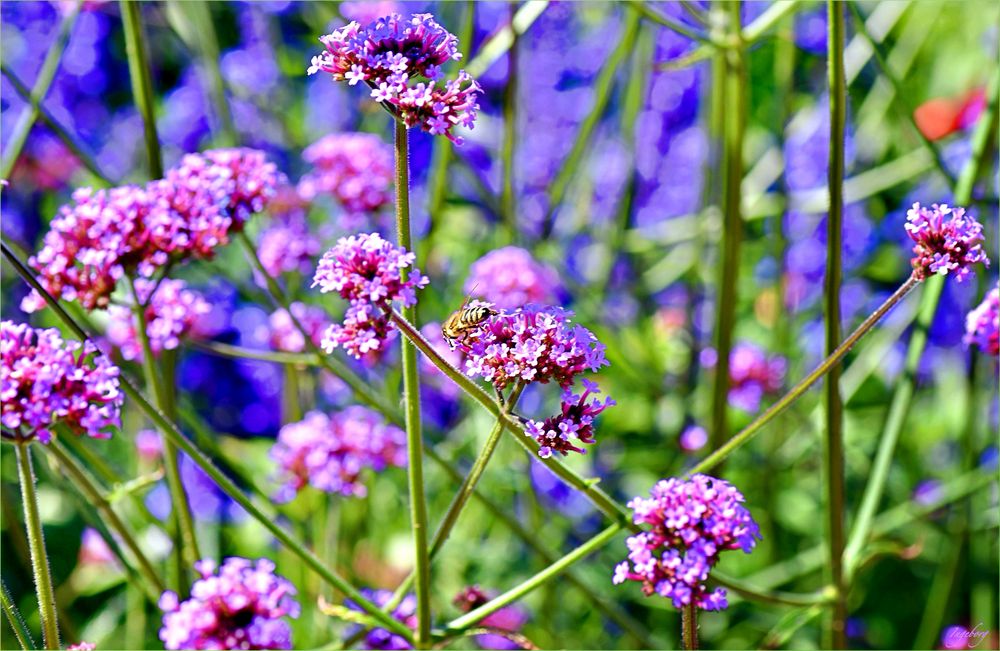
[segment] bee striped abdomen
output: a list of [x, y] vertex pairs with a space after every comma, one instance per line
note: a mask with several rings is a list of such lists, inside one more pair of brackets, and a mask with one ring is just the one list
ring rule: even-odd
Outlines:
[[480, 327], [490, 317], [499, 313], [495, 310], [486, 306], [476, 306], [459, 309], [447, 319], [442, 326], [442, 335], [450, 342], [453, 348], [457, 341], [463, 338], [470, 332]]

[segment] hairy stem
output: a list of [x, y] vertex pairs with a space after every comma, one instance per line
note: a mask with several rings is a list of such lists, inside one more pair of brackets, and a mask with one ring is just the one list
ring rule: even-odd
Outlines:
[[[409, 502], [415, 561], [414, 580], [416, 584], [417, 614], [418, 622], [416, 636], [417, 648], [426, 648], [430, 641], [431, 616], [430, 607], [430, 560], [427, 536], [428, 520], [423, 474], [423, 447], [421, 429], [420, 385], [417, 353], [413, 343], [404, 338], [402, 342], [402, 371], [403, 375], [405, 428], [407, 433]], [[403, 122], [395, 120], [395, 164], [397, 244], [409, 251], [413, 250], [410, 231], [409, 198], [409, 169], [408, 130]], [[412, 323], [416, 323], [416, 306], [402, 307], [403, 315]], [[401, 281], [406, 282], [407, 270], [400, 270]]]
[[698, 617], [697, 608], [692, 602], [682, 607], [682, 638], [683, 648], [689, 651], [693, 651], [699, 649], [698, 632], [697, 634], [698, 623], [697, 619]]
[[7, 585], [0, 580], [0, 602], [10, 627], [18, 641], [22, 649], [28, 650], [37, 648], [24, 619], [16, 607], [6, 586]]
[[[830, 204], [827, 221], [827, 258], [824, 287], [825, 303], [825, 355], [833, 354], [840, 342], [840, 297], [842, 270], [842, 240], [845, 127], [847, 98], [844, 65], [844, 6], [834, 0], [828, 0], [828, 69], [830, 128], [828, 183]], [[825, 379], [825, 452], [826, 500], [829, 567], [828, 582], [837, 589], [828, 628], [825, 632], [825, 646], [837, 649], [846, 648], [845, 624], [847, 613], [842, 560], [845, 541], [845, 481], [842, 398], [840, 392], [841, 365], [833, 365]]]
[[121, 11], [124, 29], [129, 72], [136, 106], [143, 120], [145, 142], [147, 151], [149, 174], [152, 179], [162, 178], [163, 174], [162, 158], [155, 120], [154, 105], [154, 95], [141, 17], [142, 3], [126, 0], [121, 0], [119, 4]]
[[26, 531], [29, 544], [33, 575], [38, 603], [44, 645], [46, 649], [59, 649], [60, 645], [54, 593], [48, 560], [45, 548], [43, 530], [39, 512], [29, 441], [19, 440], [15, 444]]

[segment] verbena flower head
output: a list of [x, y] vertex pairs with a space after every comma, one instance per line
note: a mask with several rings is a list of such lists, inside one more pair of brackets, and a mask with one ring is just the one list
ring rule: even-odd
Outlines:
[[96, 648], [96, 644], [84, 641], [83, 641], [67, 646], [67, 651], [95, 651], [97, 647]]
[[158, 604], [165, 613], [159, 635], [166, 649], [292, 649], [291, 629], [285, 617], [298, 618], [300, 605], [293, 599], [296, 591], [290, 582], [274, 573], [275, 564], [267, 559], [252, 560], [236, 557], [224, 559], [217, 572], [214, 561], [202, 560], [195, 564], [195, 570], [202, 576], [192, 585], [190, 598], [182, 602], [173, 591], [164, 592]]
[[[144, 188], [126, 186], [107, 190], [79, 189], [73, 193], [72, 203], [63, 206], [52, 220], [40, 251], [29, 259], [29, 266], [38, 271], [40, 284], [54, 297], [77, 302], [87, 310], [106, 307], [119, 279], [128, 271], [147, 275], [168, 260], [167, 253], [152, 247], [146, 225], [152, 205], [149, 194]], [[45, 301], [33, 290], [22, 303], [22, 310], [32, 312], [45, 307]]]
[[123, 399], [119, 386], [119, 369], [90, 342], [64, 341], [57, 329], [34, 329], [27, 325], [4, 320], [0, 326], [0, 398], [2, 402], [2, 421], [4, 428], [22, 437], [36, 437], [45, 444], [50, 440], [54, 423], [61, 422], [76, 434], [85, 434], [94, 438], [110, 438], [112, 428], [120, 428], [120, 411]]
[[995, 356], [1000, 356], [1000, 285], [991, 290], [980, 304], [968, 313], [966, 320], [966, 329], [965, 344], [974, 345], [983, 353]]
[[270, 344], [276, 350], [295, 353], [303, 352], [306, 348], [306, 341], [302, 333], [295, 325], [291, 317], [294, 316], [309, 334], [312, 342], [317, 346], [321, 345], [323, 333], [329, 325], [329, 319], [324, 311], [320, 308], [298, 302], [290, 304], [291, 314], [283, 308], [279, 308], [269, 316]]
[[[483, 627], [516, 634], [523, 626], [527, 620], [527, 616], [525, 612], [514, 604], [500, 609], [480, 620], [477, 625]], [[492, 598], [476, 585], [465, 587], [452, 601], [463, 614], [469, 612], [487, 603]], [[512, 640], [498, 633], [477, 635], [475, 639], [480, 648], [511, 651], [522, 647]]]
[[[381, 349], [393, 326], [383, 310], [393, 301], [399, 301], [406, 306], [416, 305], [415, 290], [426, 286], [429, 281], [413, 265], [415, 258], [414, 254], [392, 244], [376, 233], [371, 233], [343, 238], [323, 256], [316, 271], [313, 286], [319, 286], [322, 293], [336, 292], [343, 298], [352, 302], [341, 324], [331, 324], [324, 336], [323, 346], [327, 353], [340, 346], [359, 360], [366, 354]], [[402, 276], [404, 270], [409, 274], [405, 281]]]
[[693, 452], [699, 450], [704, 447], [708, 440], [708, 434], [704, 427], [697, 425], [690, 425], [684, 429], [679, 438], [680, 447], [687, 452]]
[[81, 536], [81, 543], [78, 555], [78, 562], [82, 565], [109, 566], [114, 566], [117, 562], [117, 558], [105, 540], [97, 530], [91, 527], [85, 527]]
[[180, 164], [168, 172], [167, 178], [177, 185], [196, 192], [206, 190], [215, 197], [225, 215], [231, 219], [231, 229], [240, 230], [251, 215], [263, 211], [285, 178], [278, 172], [274, 163], [268, 161], [264, 152], [247, 148], [211, 149], [202, 153], [186, 154]]
[[[309, 230], [304, 220], [300, 219], [276, 224], [263, 231], [258, 239], [258, 255], [263, 266], [269, 276], [278, 277], [287, 272], [307, 273], [321, 249], [320, 241]], [[266, 279], [262, 278], [257, 280], [261, 285], [265, 284]]]
[[143, 429], [136, 433], [135, 442], [137, 453], [140, 458], [148, 462], [156, 462], [160, 457], [163, 450], [163, 443], [160, 434], [154, 430], [148, 429]]
[[369, 409], [359, 406], [351, 406], [330, 416], [317, 411], [310, 412], [302, 421], [286, 425], [280, 430], [277, 441], [271, 451], [271, 456], [279, 467], [283, 485], [276, 499], [287, 502], [308, 484], [324, 492], [337, 493], [347, 496], [364, 496], [368, 490], [362, 481], [362, 474], [367, 468], [377, 473], [390, 466], [403, 467], [406, 463], [405, 433], [397, 427], [387, 424], [381, 416]]
[[540, 423], [533, 420], [527, 422], [525, 434], [534, 438], [541, 446], [538, 452], [540, 457], [546, 458], [557, 452], [565, 456], [570, 452], [585, 453], [586, 450], [573, 444], [574, 439], [584, 444], [594, 444], [593, 419], [607, 408], [616, 404], [612, 398], [607, 397], [602, 401], [597, 398], [587, 402], [591, 394], [599, 394], [600, 390], [596, 383], [583, 378], [584, 392], [577, 396], [568, 390], [563, 395], [560, 413]]
[[922, 280], [934, 274], [946, 275], [952, 273], [960, 283], [972, 273], [971, 266], [979, 262], [989, 266], [988, 258], [982, 249], [982, 225], [966, 213], [965, 208], [934, 204], [929, 209], [915, 202], [907, 214], [906, 232], [915, 243], [913, 250], [914, 256], [911, 261], [917, 279]]
[[[165, 350], [173, 350], [179, 346], [181, 338], [196, 333], [199, 319], [211, 312], [211, 306], [199, 292], [187, 288], [183, 280], [164, 279], [159, 282], [139, 278], [135, 282], [140, 301], [147, 304], [144, 313], [147, 334], [154, 356]], [[136, 329], [136, 322], [132, 308], [120, 305], [113, 305], [108, 310], [110, 319], [107, 329], [108, 340], [119, 349], [123, 358], [127, 360], [141, 360], [143, 351]], [[149, 293], [154, 292], [150, 301]]]
[[[382, 650], [403, 650], [412, 648], [406, 639], [386, 629], [380, 628], [374, 628], [367, 632], [361, 643], [363, 649]], [[408, 593], [392, 612], [392, 617], [414, 631], [417, 625], [416, 608], [416, 599], [414, 595]], [[360, 591], [363, 596], [381, 608], [392, 599], [392, 592], [388, 590], [373, 590], [363, 587]], [[362, 611], [361, 607], [350, 600], [345, 600], [345, 604], [352, 610]], [[351, 637], [359, 631], [360, 627], [354, 626], [347, 629], [347, 637]]]
[[691, 604], [706, 610], [720, 610], [727, 607], [726, 590], [719, 588], [710, 593], [705, 584], [722, 551], [737, 549], [750, 553], [760, 536], [758, 526], [744, 506], [744, 496], [728, 482], [705, 475], [697, 474], [686, 480], [672, 478], [659, 481], [650, 491], [651, 498], [636, 497], [627, 504], [633, 511], [633, 521], [639, 525], [648, 525], [648, 530], [627, 538], [628, 559], [615, 567], [613, 583], [620, 584], [628, 580], [640, 582], [646, 596], [657, 594], [670, 599], [676, 609]]
[[519, 247], [509, 246], [489, 252], [471, 265], [469, 275], [464, 288], [467, 293], [484, 298], [502, 309], [513, 309], [532, 303], [551, 303], [556, 297], [556, 293], [560, 285], [558, 276], [554, 269], [535, 260], [529, 252]]
[[764, 396], [780, 390], [785, 376], [786, 364], [784, 358], [777, 356], [769, 357], [762, 348], [748, 343], [739, 343], [731, 350], [729, 366], [730, 384], [728, 400], [734, 406], [749, 412], [757, 411]]
[[459, 344], [459, 349], [466, 353], [466, 373], [470, 376], [479, 376], [501, 389], [512, 383], [520, 382], [555, 383], [567, 389], [578, 374], [588, 371], [595, 371], [608, 363], [604, 355], [605, 348], [589, 330], [571, 322], [572, 313], [561, 308], [548, 306], [527, 306], [510, 313], [502, 313], [489, 318], [480, 329], [470, 332]]
[[329, 134], [303, 150], [303, 159], [312, 166], [312, 170], [301, 179], [298, 186], [299, 194], [307, 200], [313, 200], [317, 195], [324, 194], [332, 196], [347, 213], [343, 225], [360, 222], [362, 215], [379, 211], [393, 202], [392, 186], [394, 177], [393, 153], [391, 147], [375, 135], [362, 133]]
[[457, 38], [436, 22], [430, 14], [414, 14], [407, 18], [395, 12], [363, 26], [355, 21], [319, 39], [327, 49], [313, 58], [307, 73], [328, 72], [335, 81], [347, 81], [351, 86], [362, 82], [371, 88], [371, 95], [376, 101], [384, 104], [410, 128], [417, 126], [435, 135], [444, 135], [457, 143], [461, 141], [451, 130], [459, 124], [472, 129], [478, 108], [475, 98], [481, 87], [462, 70], [454, 80], [441, 81], [441, 66], [450, 60], [458, 60], [462, 56], [457, 49]]

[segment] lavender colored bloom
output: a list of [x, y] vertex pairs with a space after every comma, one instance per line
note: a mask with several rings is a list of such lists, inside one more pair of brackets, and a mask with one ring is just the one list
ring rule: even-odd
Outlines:
[[989, 261], [981, 246], [983, 240], [982, 225], [972, 217], [967, 215], [964, 208], [934, 204], [928, 209], [915, 202], [907, 214], [906, 232], [914, 242], [912, 264], [916, 278], [922, 280], [934, 274], [946, 275], [952, 272], [960, 283], [972, 273], [970, 267], [979, 261], [988, 266]]
[[705, 583], [721, 552], [738, 548], [750, 554], [760, 536], [758, 526], [744, 506], [744, 496], [726, 481], [697, 473], [688, 480], [672, 478], [659, 481], [650, 491], [651, 499], [636, 497], [627, 504], [633, 511], [633, 521], [639, 525], [650, 525], [650, 530], [628, 537], [628, 559], [615, 567], [613, 583], [620, 584], [628, 580], [640, 582], [646, 595], [658, 594], [670, 599], [676, 609], [691, 604], [706, 610], [720, 610], [727, 607], [726, 590], [719, 588], [710, 593]]
[[113, 566], [118, 560], [100, 533], [95, 529], [87, 526], [83, 531], [81, 538], [81, 543], [78, 555], [78, 562], [82, 565]]
[[361, 480], [361, 473], [367, 467], [378, 473], [389, 466], [404, 467], [406, 462], [405, 433], [397, 427], [385, 423], [381, 416], [369, 409], [359, 406], [351, 406], [329, 416], [317, 411], [309, 412], [303, 420], [283, 426], [270, 455], [280, 468], [283, 485], [276, 498], [281, 501], [290, 501], [308, 484], [322, 491], [341, 494], [349, 497], [364, 496], [368, 490]]
[[762, 398], [781, 389], [786, 369], [785, 359], [777, 356], [768, 357], [763, 349], [748, 343], [740, 343], [731, 350], [729, 367], [730, 379], [729, 401], [733, 406], [753, 413], [759, 409]]
[[297, 618], [300, 611], [299, 604], [292, 598], [296, 591], [291, 583], [274, 572], [275, 564], [266, 558], [255, 561], [237, 557], [231, 557], [224, 560], [217, 572], [214, 561], [202, 560], [194, 565], [201, 578], [192, 585], [190, 598], [182, 602], [173, 591], [163, 592], [158, 605], [165, 613], [159, 635], [166, 649], [292, 649], [291, 629], [285, 617]]
[[[408, 307], [416, 304], [415, 290], [426, 286], [430, 281], [413, 266], [415, 255], [391, 244], [374, 233], [343, 238], [325, 254], [318, 266], [312, 287], [319, 286], [322, 293], [336, 292], [343, 298], [351, 302], [342, 323], [334, 323], [327, 330], [321, 343], [327, 352], [342, 346], [347, 353], [359, 359], [366, 354], [382, 349], [390, 331], [394, 329], [385, 312], [391, 301], [399, 301]], [[408, 278], [404, 281], [401, 273], [408, 269]]]
[[[197, 322], [211, 311], [211, 306], [199, 292], [189, 289], [184, 281], [168, 279], [157, 282], [140, 278], [135, 281], [136, 288], [140, 301], [146, 304], [144, 315], [146, 322], [146, 332], [154, 356], [165, 350], [173, 350], [179, 346], [181, 338], [189, 335], [198, 336]], [[108, 308], [109, 320], [107, 335], [110, 342], [119, 349], [123, 358], [127, 360], [141, 360], [143, 352], [138, 336], [132, 308], [120, 305], [113, 305]], [[148, 294], [154, 292], [151, 299]]]
[[920, 482], [915, 486], [912, 492], [912, 499], [917, 505], [926, 506], [933, 504], [939, 500], [942, 495], [942, 485], [941, 481], [934, 479], [928, 479]]
[[[514, 604], [500, 609], [478, 621], [477, 626], [516, 634], [527, 620], [527, 614]], [[467, 613], [487, 603], [492, 597], [476, 585], [465, 587], [453, 600], [453, 604], [457, 606], [461, 612]], [[483, 649], [491, 649], [507, 651], [522, 648], [519, 644], [499, 633], [475, 635], [476, 643]]]
[[708, 435], [706, 430], [702, 427], [698, 425], [691, 425], [684, 429], [679, 438], [679, 446], [686, 452], [694, 452], [704, 447], [708, 440]]
[[[363, 648], [374, 650], [404, 650], [412, 648], [404, 638], [383, 628], [374, 628], [367, 632], [363, 640]], [[416, 611], [416, 599], [414, 595], [408, 593], [392, 612], [392, 617], [411, 629], [415, 629], [417, 624]], [[384, 606], [393, 598], [390, 590], [361, 588], [360, 592], [363, 596], [380, 607]], [[360, 607], [352, 601], [346, 599], [345, 603], [351, 610], [363, 611]], [[360, 628], [355, 626], [348, 629], [347, 636], [352, 637]]]
[[363, 215], [376, 212], [390, 205], [393, 200], [392, 187], [394, 175], [393, 153], [391, 148], [376, 135], [360, 133], [329, 134], [305, 149], [302, 158], [312, 166], [312, 170], [299, 180], [298, 193], [306, 200], [310, 201], [323, 194], [331, 196], [340, 204], [346, 213], [342, 221], [344, 228], [354, 228], [363, 221]]
[[135, 442], [137, 452], [140, 458], [148, 462], [153, 462], [159, 459], [163, 450], [163, 445], [161, 437], [155, 430], [145, 429], [136, 433]]
[[565, 456], [571, 451], [583, 454], [586, 450], [571, 444], [571, 436], [584, 444], [594, 444], [593, 419], [607, 408], [616, 404], [614, 400], [608, 396], [602, 401], [596, 398], [588, 404], [587, 399], [591, 394], [599, 394], [600, 390], [596, 383], [583, 378], [584, 390], [579, 396], [568, 390], [563, 395], [560, 413], [547, 419], [542, 423], [532, 420], [525, 425], [525, 434], [534, 438], [541, 446], [538, 453], [541, 458], [549, 458], [555, 451]]
[[488, 253], [471, 265], [469, 276], [465, 284], [465, 291], [473, 295], [481, 297], [502, 309], [514, 309], [530, 303], [550, 303], [555, 300], [560, 284], [558, 275], [554, 269], [547, 265], [536, 261], [528, 251], [519, 247], [509, 246]]
[[119, 369], [90, 342], [64, 341], [57, 329], [34, 329], [27, 325], [5, 320], [0, 325], [0, 395], [2, 399], [2, 422], [4, 427], [22, 437], [36, 437], [45, 444], [52, 436], [51, 426], [60, 421], [76, 434], [85, 434], [94, 438], [111, 438], [110, 428], [120, 428], [120, 413], [123, 397], [119, 389]]
[[312, 342], [317, 346], [321, 345], [323, 333], [329, 324], [329, 320], [323, 310], [317, 307], [297, 302], [290, 304], [291, 314], [283, 308], [279, 308], [269, 316], [268, 322], [270, 330], [270, 345], [276, 350], [295, 353], [303, 352], [307, 346], [302, 333], [294, 324], [291, 317], [294, 316], [309, 334]]
[[571, 323], [572, 313], [557, 307], [526, 306], [513, 312], [493, 316], [476, 331], [469, 331], [457, 347], [467, 354], [466, 373], [470, 376], [479, 376], [501, 389], [514, 382], [558, 383], [563, 389], [571, 386], [576, 375], [589, 371], [595, 371], [608, 363], [604, 355], [604, 347], [591, 332], [582, 326]]
[[67, 651], [95, 651], [97, 646], [93, 643], [82, 641], [75, 644], [70, 645], [67, 647]]
[[371, 88], [371, 98], [386, 105], [410, 128], [417, 126], [434, 135], [445, 135], [458, 145], [462, 140], [452, 132], [457, 124], [472, 129], [478, 108], [476, 97], [481, 87], [464, 71], [460, 71], [455, 79], [441, 82], [441, 66], [451, 60], [458, 60], [462, 56], [457, 49], [457, 38], [438, 24], [430, 14], [413, 14], [409, 19], [394, 13], [378, 19], [364, 27], [355, 21], [319, 39], [327, 49], [313, 58], [307, 73], [328, 72], [335, 81], [346, 81], [353, 86], [362, 81]]
[[[300, 218], [290, 218], [285, 221], [269, 227], [260, 234], [258, 245], [258, 255], [262, 265], [269, 276], [276, 278], [287, 272], [306, 273], [311, 268], [313, 259], [319, 254], [321, 247], [320, 240], [311, 234], [304, 219]], [[266, 279], [260, 278], [257, 283], [261, 285], [266, 284]]]
[[1000, 356], [1000, 284], [991, 290], [980, 304], [968, 313], [966, 320], [966, 330], [965, 341], [966, 345], [975, 345], [983, 353], [994, 356]]

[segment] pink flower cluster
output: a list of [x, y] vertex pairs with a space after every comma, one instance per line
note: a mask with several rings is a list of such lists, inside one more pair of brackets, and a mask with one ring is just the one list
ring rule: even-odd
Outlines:
[[274, 573], [275, 565], [270, 560], [260, 559], [255, 562], [244, 558], [232, 557], [224, 560], [217, 572], [214, 561], [202, 560], [195, 564], [195, 569], [202, 577], [192, 585], [190, 598], [182, 602], [173, 591], [164, 592], [158, 604], [165, 613], [159, 635], [166, 649], [292, 649], [291, 629], [285, 617], [297, 618], [300, 611], [299, 604], [292, 598], [296, 591], [290, 582]]
[[469, 276], [465, 284], [465, 291], [470, 294], [484, 298], [501, 309], [513, 309], [532, 303], [550, 303], [554, 301], [560, 284], [558, 275], [553, 268], [535, 260], [527, 250], [517, 247], [509, 246], [489, 252], [471, 265]]
[[303, 352], [306, 348], [306, 342], [302, 332], [293, 324], [292, 315], [298, 321], [309, 334], [312, 342], [317, 346], [321, 345], [324, 330], [329, 326], [329, 320], [322, 309], [299, 302], [290, 304], [291, 314], [283, 308], [279, 308], [269, 316], [270, 342], [273, 349], [285, 352], [298, 353]]
[[[155, 356], [165, 350], [173, 350], [179, 346], [181, 338], [189, 334], [198, 335], [197, 326], [199, 319], [211, 311], [211, 306], [198, 291], [189, 289], [183, 280], [164, 279], [158, 282], [140, 278], [135, 281], [137, 294], [145, 306], [144, 313], [150, 346]], [[110, 343], [119, 349], [123, 358], [127, 360], [141, 360], [143, 351], [138, 336], [132, 308], [120, 305], [113, 305], [108, 308], [109, 320], [107, 328], [107, 336]], [[150, 300], [149, 293], [154, 292]]]
[[[521, 648], [521, 646], [499, 632], [517, 633], [524, 625], [527, 620], [527, 614], [519, 607], [512, 605], [498, 610], [479, 621], [476, 626], [497, 630], [498, 633], [477, 635], [475, 639], [480, 648], [510, 651]], [[487, 603], [492, 598], [476, 585], [465, 587], [453, 600], [453, 604], [457, 606], [461, 612], [467, 613]]]
[[393, 13], [364, 26], [354, 22], [320, 38], [326, 50], [313, 58], [307, 73], [328, 72], [335, 81], [347, 81], [351, 86], [364, 81], [371, 89], [371, 96], [391, 110], [410, 128], [418, 126], [434, 135], [444, 135], [458, 144], [462, 140], [451, 132], [457, 124], [472, 129], [478, 108], [476, 96], [482, 88], [463, 70], [454, 79], [441, 83], [441, 66], [450, 60], [461, 59], [456, 37], [437, 23], [430, 14], [414, 14], [409, 18]]
[[378, 473], [390, 466], [403, 467], [406, 463], [405, 433], [395, 426], [386, 424], [378, 414], [362, 406], [351, 406], [329, 416], [317, 411], [309, 412], [302, 421], [285, 425], [280, 431], [276, 442], [271, 451], [271, 456], [280, 469], [283, 485], [276, 499], [283, 502], [292, 500], [307, 484], [322, 491], [350, 496], [365, 496], [366, 488], [361, 479], [361, 474], [367, 467]]
[[596, 398], [589, 402], [588, 397], [592, 394], [600, 394], [598, 384], [583, 378], [584, 391], [578, 396], [569, 391], [565, 391], [562, 399], [561, 412], [540, 423], [534, 420], [528, 421], [525, 427], [525, 434], [532, 437], [541, 445], [538, 453], [541, 458], [549, 458], [555, 451], [565, 456], [570, 452], [585, 453], [586, 449], [575, 446], [570, 439], [574, 438], [584, 444], [594, 444], [593, 419], [607, 408], [616, 404], [612, 397], [605, 397], [603, 402]]
[[[269, 276], [276, 278], [287, 272], [304, 273], [310, 269], [321, 248], [320, 240], [311, 233], [303, 216], [290, 217], [269, 227], [261, 233], [258, 239], [258, 256], [265, 270]], [[264, 286], [266, 279], [260, 278], [258, 283]]]
[[628, 559], [615, 567], [613, 583], [620, 584], [628, 580], [640, 582], [646, 595], [658, 594], [671, 600], [676, 609], [691, 604], [706, 610], [720, 610], [727, 607], [726, 590], [719, 588], [710, 593], [705, 583], [721, 552], [738, 548], [749, 554], [760, 537], [758, 526], [744, 506], [744, 496], [726, 481], [697, 473], [688, 480], [672, 478], [659, 481], [651, 490], [649, 499], [636, 497], [627, 504], [634, 511], [633, 520], [637, 525], [649, 525], [649, 530], [627, 538]]
[[0, 398], [2, 402], [2, 421], [4, 428], [21, 437], [36, 437], [46, 444], [52, 437], [51, 426], [60, 421], [76, 434], [85, 434], [94, 438], [111, 438], [110, 428], [120, 428], [120, 413], [123, 397], [119, 389], [119, 369], [90, 342], [64, 341], [57, 329], [34, 329], [27, 325], [5, 320], [0, 325]]
[[731, 351], [729, 364], [730, 384], [728, 399], [731, 405], [749, 412], [757, 411], [764, 396], [781, 390], [786, 370], [786, 361], [780, 356], [768, 357], [763, 348], [747, 343], [739, 343]]
[[385, 310], [393, 300], [408, 306], [416, 305], [416, 289], [426, 286], [429, 280], [414, 267], [415, 255], [386, 241], [377, 232], [343, 238], [324, 255], [318, 266], [312, 287], [319, 286], [322, 293], [335, 292], [350, 302], [342, 323], [331, 324], [323, 337], [322, 346], [328, 353], [339, 346], [358, 360], [368, 353], [382, 349], [389, 333], [393, 328]]
[[911, 262], [916, 277], [922, 280], [934, 274], [946, 275], [952, 272], [959, 283], [972, 273], [971, 266], [979, 262], [989, 266], [988, 258], [982, 249], [982, 225], [966, 213], [965, 208], [934, 204], [929, 208], [924, 207], [915, 202], [907, 214], [906, 232], [915, 243]]
[[966, 332], [965, 341], [967, 345], [976, 345], [983, 353], [995, 356], [1000, 356], [1000, 284], [991, 290], [980, 304], [968, 313], [966, 320]]
[[574, 378], [585, 371], [595, 371], [608, 363], [604, 355], [604, 347], [590, 331], [580, 325], [571, 323], [572, 313], [557, 307], [526, 306], [511, 313], [504, 313], [493, 316], [477, 330], [470, 332], [459, 344], [459, 349], [466, 353], [466, 373], [470, 376], [480, 376], [501, 390], [513, 382], [546, 383], [553, 381], [565, 389], [572, 385]]
[[[39, 272], [42, 286], [55, 297], [77, 301], [86, 309], [105, 308], [119, 280], [127, 273], [147, 277], [171, 260], [182, 261], [190, 257], [212, 257], [215, 248], [228, 242], [229, 232], [240, 229], [251, 213], [262, 211], [281, 178], [273, 164], [267, 162], [262, 152], [246, 149], [226, 149], [186, 155], [179, 166], [168, 171], [166, 179], [151, 182], [144, 187], [126, 186], [105, 190], [80, 189], [73, 194], [73, 203], [62, 207], [51, 223], [42, 248], [28, 263]], [[22, 309], [31, 312], [42, 308], [46, 303], [33, 291], [22, 303]]]
[[393, 199], [392, 188], [394, 173], [393, 150], [376, 135], [362, 133], [329, 134], [305, 149], [302, 158], [312, 166], [312, 170], [299, 180], [298, 193], [305, 199], [310, 201], [320, 194], [330, 195], [341, 205], [346, 214], [342, 220], [342, 225], [346, 228], [356, 227], [363, 222], [363, 215], [376, 212], [391, 204]]

